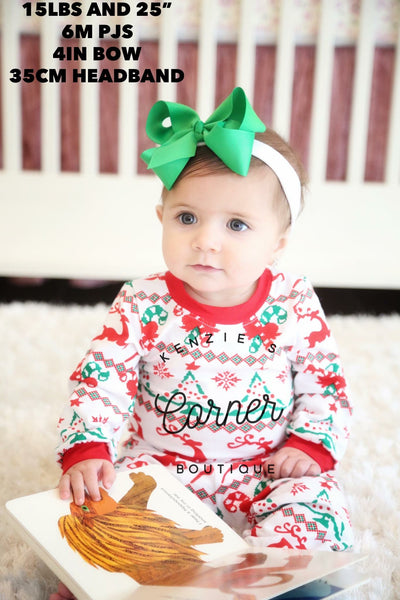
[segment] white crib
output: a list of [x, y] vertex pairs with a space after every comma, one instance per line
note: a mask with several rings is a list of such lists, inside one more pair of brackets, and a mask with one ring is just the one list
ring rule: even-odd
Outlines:
[[[20, 64], [20, 33], [31, 24], [17, 0], [1, 0], [1, 90], [3, 167], [0, 173], [0, 276], [88, 278], [121, 280], [164, 269], [160, 248], [160, 226], [153, 213], [162, 187], [154, 176], [137, 174], [139, 103], [140, 84], [119, 84], [118, 135], [118, 173], [112, 174], [99, 173], [99, 85], [95, 83], [80, 84], [80, 172], [70, 173], [61, 170], [60, 83], [41, 84], [41, 170], [22, 169], [21, 85], [10, 82], [10, 70]], [[384, 182], [364, 181], [374, 58], [377, 3], [372, 0], [361, 0], [359, 28], [357, 33], [346, 181], [326, 180], [335, 43], [334, 27], [336, 4], [333, 0], [321, 0], [318, 10], [318, 33], [315, 42], [315, 71], [313, 81], [309, 155], [310, 190], [304, 213], [300, 219], [283, 262], [288, 269], [306, 273], [318, 286], [380, 288], [400, 288], [400, 268], [396, 265], [400, 252], [400, 18], [397, 25]], [[272, 119], [270, 125], [287, 138], [290, 134], [298, 25], [295, 18], [295, 0], [279, 1], [279, 22], [276, 39], [267, 41], [256, 36], [258, 2], [254, 0], [236, 0], [234, 9], [239, 11], [233, 42], [237, 52], [235, 83], [243, 87], [251, 100], [255, 98], [260, 71], [256, 61], [257, 48], [264, 43], [274, 43], [276, 50]], [[198, 49], [196, 109], [204, 120], [213, 110], [217, 80], [218, 18], [219, 0], [198, 0], [199, 19], [195, 42]], [[163, 11], [157, 22], [158, 64], [162, 67], [178, 67], [179, 14], [186, 0], [172, 0], [171, 7]], [[59, 44], [62, 18], [42, 18], [34, 20], [40, 36], [40, 60], [48, 69], [61, 66], [51, 55]], [[180, 83], [156, 83], [158, 98], [176, 100], [178, 86], [187, 85], [184, 80]], [[142, 21], [131, 14], [125, 21], [133, 24], [137, 33], [133, 44], [139, 44]], [[400, 14], [399, 0], [392, 0], [394, 14]], [[85, 46], [96, 45], [97, 39], [87, 39]]]

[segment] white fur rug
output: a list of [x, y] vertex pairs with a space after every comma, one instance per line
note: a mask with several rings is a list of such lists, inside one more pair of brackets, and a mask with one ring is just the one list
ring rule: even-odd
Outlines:
[[[1, 343], [0, 394], [1, 411], [0, 432], [1, 456], [0, 461], [0, 600], [45, 600], [56, 585], [55, 577], [13, 531], [3, 508], [6, 500], [56, 486], [59, 474], [53, 451], [56, 441], [55, 428], [60, 408], [67, 394], [67, 380], [104, 317], [107, 308], [101, 305], [94, 307], [62, 307], [33, 303], [13, 303], [0, 306], [0, 339]], [[394, 600], [400, 598], [400, 367], [400, 317], [361, 317], [331, 317], [329, 321], [337, 339], [352, 389], [356, 408], [352, 438], [345, 459], [340, 468], [340, 476], [348, 497], [356, 538], [355, 550], [369, 553], [364, 569], [371, 577], [371, 583], [346, 597], [355, 600]]]

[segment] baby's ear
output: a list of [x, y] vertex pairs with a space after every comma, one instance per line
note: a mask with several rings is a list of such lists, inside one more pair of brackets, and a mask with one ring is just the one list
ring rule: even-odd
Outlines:
[[277, 243], [275, 249], [276, 257], [278, 258], [282, 253], [286, 247], [289, 241], [290, 234], [290, 230], [288, 228], [286, 231], [281, 234], [277, 241]]
[[159, 204], [156, 207], [156, 213], [158, 218], [160, 222], [162, 222], [163, 210], [163, 205]]

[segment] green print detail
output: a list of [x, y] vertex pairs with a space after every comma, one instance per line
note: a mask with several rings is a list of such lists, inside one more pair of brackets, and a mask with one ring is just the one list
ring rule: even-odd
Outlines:
[[[83, 431], [78, 431], [69, 436], [68, 442], [72, 445], [80, 441], [94, 441], [90, 438], [94, 437], [102, 441], [107, 441], [107, 439], [102, 433], [100, 428], [92, 429], [87, 428], [84, 422], [82, 420]], [[81, 419], [79, 415], [74, 411], [72, 419], [69, 427], [73, 426], [75, 422], [79, 422]], [[61, 437], [63, 438], [64, 434], [69, 430], [67, 428], [61, 431]]]
[[[254, 385], [262, 383], [262, 379], [258, 372], [256, 372], [252, 378], [250, 382], [249, 386], [250, 390]], [[264, 383], [263, 388], [263, 390], [264, 392], [269, 394], [271, 392], [270, 391]]]
[[[293, 403], [293, 399], [291, 396], [290, 400], [288, 407], [280, 398], [274, 398], [275, 408], [283, 409], [287, 408]], [[257, 371], [252, 378], [249, 385], [250, 391], [256, 385], [262, 383], [262, 379]], [[271, 393], [267, 386], [264, 383], [262, 386], [262, 392], [261, 396], [255, 389], [253, 392], [256, 396], [258, 398], [262, 397], [265, 394], [269, 395]], [[244, 404], [249, 401], [249, 393], [242, 399], [242, 403]], [[271, 415], [265, 415], [265, 418], [271, 418]]]
[[69, 426], [71, 427], [76, 423], [74, 422], [79, 422], [80, 418], [80, 417], [76, 411], [74, 411], [73, 414], [72, 419]]
[[188, 371], [182, 380], [182, 384], [188, 382], [186, 381], [191, 380], [197, 383], [195, 383], [198, 394], [202, 395], [202, 397], [205, 393], [203, 389], [199, 383], [198, 384], [197, 380], [192, 371]]
[[287, 311], [282, 307], [278, 305], [271, 305], [264, 310], [260, 318], [260, 322], [263, 324], [268, 324], [266, 323], [274, 322], [280, 325], [286, 322], [287, 318]]
[[164, 325], [167, 320], [168, 316], [168, 312], [160, 306], [153, 306], [146, 309], [143, 315], [142, 321], [144, 325], [152, 321], [155, 317], [159, 325]]
[[197, 343], [197, 339], [200, 335], [200, 331], [198, 327], [197, 327], [190, 331], [190, 332], [186, 338], [185, 337], [184, 342], [185, 344], [190, 346], [191, 345], [190, 342], [192, 342]]
[[[324, 389], [323, 396], [335, 396], [336, 393], [337, 395], [337, 389], [335, 383], [331, 383]], [[336, 363], [331, 363], [326, 369], [327, 372], [332, 372], [336, 374], [338, 374], [340, 370], [339, 365]]]
[[[182, 402], [172, 400], [173, 396], [180, 394], [181, 390], [179, 388], [175, 388], [170, 394], [169, 398], [162, 394], [158, 394], [158, 400], [165, 403], [169, 403], [173, 406], [180, 406]], [[185, 407], [182, 411], [181, 414], [185, 415], [191, 413], [194, 417], [199, 416], [197, 413], [198, 402], [194, 400], [187, 400]], [[200, 396], [204, 396], [205, 392], [200, 385], [196, 380], [196, 378], [190, 370], [185, 375], [181, 382], [183, 384], [190, 380], [196, 382], [195, 387], [197, 392]], [[153, 399], [156, 396], [150, 387], [148, 381], [143, 385], [146, 391]], [[216, 414], [217, 412], [216, 408], [211, 409], [211, 414]]]
[[[107, 441], [107, 438], [102, 434], [100, 429], [98, 428], [94, 430], [90, 430], [85, 427], [85, 431], [90, 435], [87, 435], [82, 432], [77, 432], [71, 435], [68, 440], [71, 445], [75, 444], [79, 441], [94, 441], [90, 438], [94, 437], [102, 441]], [[64, 434], [62, 430], [61, 435]]]
[[[257, 371], [251, 379], [249, 386], [250, 391], [256, 385], [262, 383], [262, 380]], [[257, 394], [257, 398], [260, 398], [260, 396], [265, 394], [269, 395], [270, 391], [265, 384], [262, 387], [262, 394], [260, 394], [255, 391], [252, 393]], [[244, 405], [249, 401], [250, 395], [246, 394], [241, 401]], [[252, 414], [257, 414], [257, 412], [265, 410], [265, 407], [260, 406], [257, 410], [252, 411]], [[270, 418], [271, 414], [265, 415], [265, 419]]]
[[[75, 444], [76, 442], [83, 441], [88, 441], [87, 438], [87, 436], [83, 433], [76, 433], [72, 435], [71, 435], [68, 441], [72, 444]], [[63, 430], [61, 433], [61, 436], [65, 431], [67, 430]]]
[[257, 336], [252, 339], [252, 343], [250, 344], [249, 351], [252, 353], [256, 353], [263, 344], [262, 340], [260, 336]]
[[98, 381], [104, 381], [108, 380], [110, 374], [109, 371], [102, 371], [100, 365], [92, 361], [91, 360], [84, 368], [81, 373], [82, 379], [84, 380], [92, 376], [93, 372], [97, 372], [97, 377]]
[[326, 498], [324, 499], [329, 500], [329, 496], [326, 490], [325, 489], [323, 490], [318, 494], [317, 493], [317, 498]]
[[[340, 529], [336, 520], [332, 514], [328, 514], [325, 512], [320, 512], [313, 508], [310, 504], [304, 503], [299, 503], [299, 506], [303, 506], [310, 510], [314, 515], [318, 515], [318, 517], [314, 516], [314, 520], [319, 523], [327, 530], [329, 529], [329, 523], [332, 523], [333, 527], [334, 535], [337, 541], [341, 543], [341, 539], [344, 529], [344, 524], [345, 523], [341, 522]], [[312, 502], [312, 504], [319, 504], [317, 499]]]
[[[294, 432], [313, 435], [317, 437], [328, 450], [335, 452], [335, 445], [330, 435], [320, 432], [314, 432], [307, 429], [303, 427], [298, 427], [293, 430]], [[322, 422], [328, 422], [332, 425], [332, 416]]]
[[[265, 481], [260, 481], [258, 485], [256, 487], [253, 494], [253, 497], [255, 497], [264, 490], [267, 486], [267, 482]], [[267, 503], [269, 500], [270, 499], [267, 499]]]
[[[272, 322], [280, 325], [286, 322], [287, 318], [287, 311], [282, 307], [278, 305], [271, 305], [264, 310], [259, 319], [262, 324], [265, 325]], [[257, 335], [253, 338], [249, 348], [250, 353], [255, 353], [262, 347], [263, 343], [261, 337]]]

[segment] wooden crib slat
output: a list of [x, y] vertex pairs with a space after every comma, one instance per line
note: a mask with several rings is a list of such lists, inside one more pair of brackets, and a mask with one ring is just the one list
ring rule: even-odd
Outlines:
[[280, 18], [277, 45], [277, 50], [276, 61], [273, 110], [273, 128], [277, 130], [284, 138], [288, 139], [290, 134], [293, 80], [294, 72], [294, 40], [293, 13], [294, 9], [292, 0], [282, 0], [280, 4]]
[[[47, 83], [41, 87], [41, 167], [43, 171], [56, 173], [60, 171], [61, 158], [60, 143], [60, 84], [56, 83]], [[59, 28], [58, 19], [54, 18], [50, 19], [41, 19], [40, 52], [42, 65], [49, 69], [53, 68], [58, 69], [62, 63], [52, 58], [54, 51], [59, 45]]]
[[317, 42], [315, 74], [314, 75], [313, 97], [310, 140], [309, 175], [311, 181], [320, 181], [325, 180], [328, 150], [332, 82], [334, 58], [334, 3], [330, 0], [322, 0], [320, 20]]
[[197, 83], [196, 106], [200, 117], [206, 119], [214, 109], [215, 105], [216, 75], [217, 50], [216, 33], [215, 34], [216, 27], [218, 5], [214, 0], [202, 0], [201, 5], [199, 40], [198, 72]]
[[[178, 41], [176, 31], [176, 22], [177, 24], [176, 12], [174, 2], [171, 7], [163, 10], [161, 18], [160, 38], [159, 47], [159, 68], [175, 68], [177, 64], [178, 48]], [[177, 87], [175, 83], [165, 82], [158, 83], [158, 98], [168, 101], [176, 102]]]
[[22, 137], [21, 112], [21, 85], [17, 83], [9, 83], [10, 76], [9, 72], [11, 68], [18, 68], [20, 64], [20, 55], [19, 48], [20, 38], [19, 15], [20, 8], [17, 2], [1, 2], [0, 6], [2, 27], [1, 32], [1, 50], [2, 62], [1, 66], [2, 80], [2, 115], [3, 137], [3, 166], [7, 171], [20, 170], [22, 165], [22, 146], [21, 141]]
[[[118, 137], [118, 174], [130, 177], [136, 174], [138, 138], [139, 91], [139, 86], [128, 82], [119, 83]], [[132, 24], [134, 32], [134, 41], [135, 45], [139, 45], [140, 35], [139, 24], [139, 20], [135, 19], [135, 15], [129, 15], [121, 18], [121, 24]], [[128, 47], [134, 45], [131, 39], [120, 38], [120, 46]]]
[[347, 175], [347, 180], [352, 183], [359, 183], [363, 181], [364, 177], [367, 145], [368, 127], [370, 105], [374, 52], [374, 23], [375, 13], [373, 0], [364, 0], [361, 4], [359, 35], [357, 45], [351, 116], [349, 142], [349, 149]]
[[254, 35], [254, 22], [255, 10], [249, 10], [249, 5], [247, 0], [241, 0], [240, 7], [240, 16], [238, 38], [236, 80], [236, 85], [243, 87], [251, 103], [253, 103], [254, 93], [255, 69], [255, 61], [256, 49]]
[[385, 175], [385, 180], [387, 183], [400, 185], [400, 145], [399, 141], [400, 123], [400, 19], [399, 17], [395, 65], [394, 70], [393, 86], [389, 125], [388, 148]]
[[[93, 175], [99, 173], [99, 142], [100, 138], [99, 131], [99, 109], [100, 105], [99, 84], [95, 82], [87, 83], [79, 83], [80, 87], [80, 172], [87, 175]], [[84, 39], [84, 44], [87, 49], [87, 59], [81, 64], [85, 70], [99, 68], [99, 62], [93, 61], [93, 52], [92, 48], [98, 44], [98, 39], [94, 34], [93, 37]], [[92, 23], [97, 23], [96, 19], [82, 18], [82, 26]], [[93, 32], [97, 32], [97, 27], [93, 27]]]
[[138, 125], [137, 119], [138, 111], [138, 87], [129, 83], [124, 82], [120, 84], [119, 90], [120, 94], [119, 99], [118, 130], [118, 172], [122, 175], [131, 176], [136, 173], [137, 155]]

